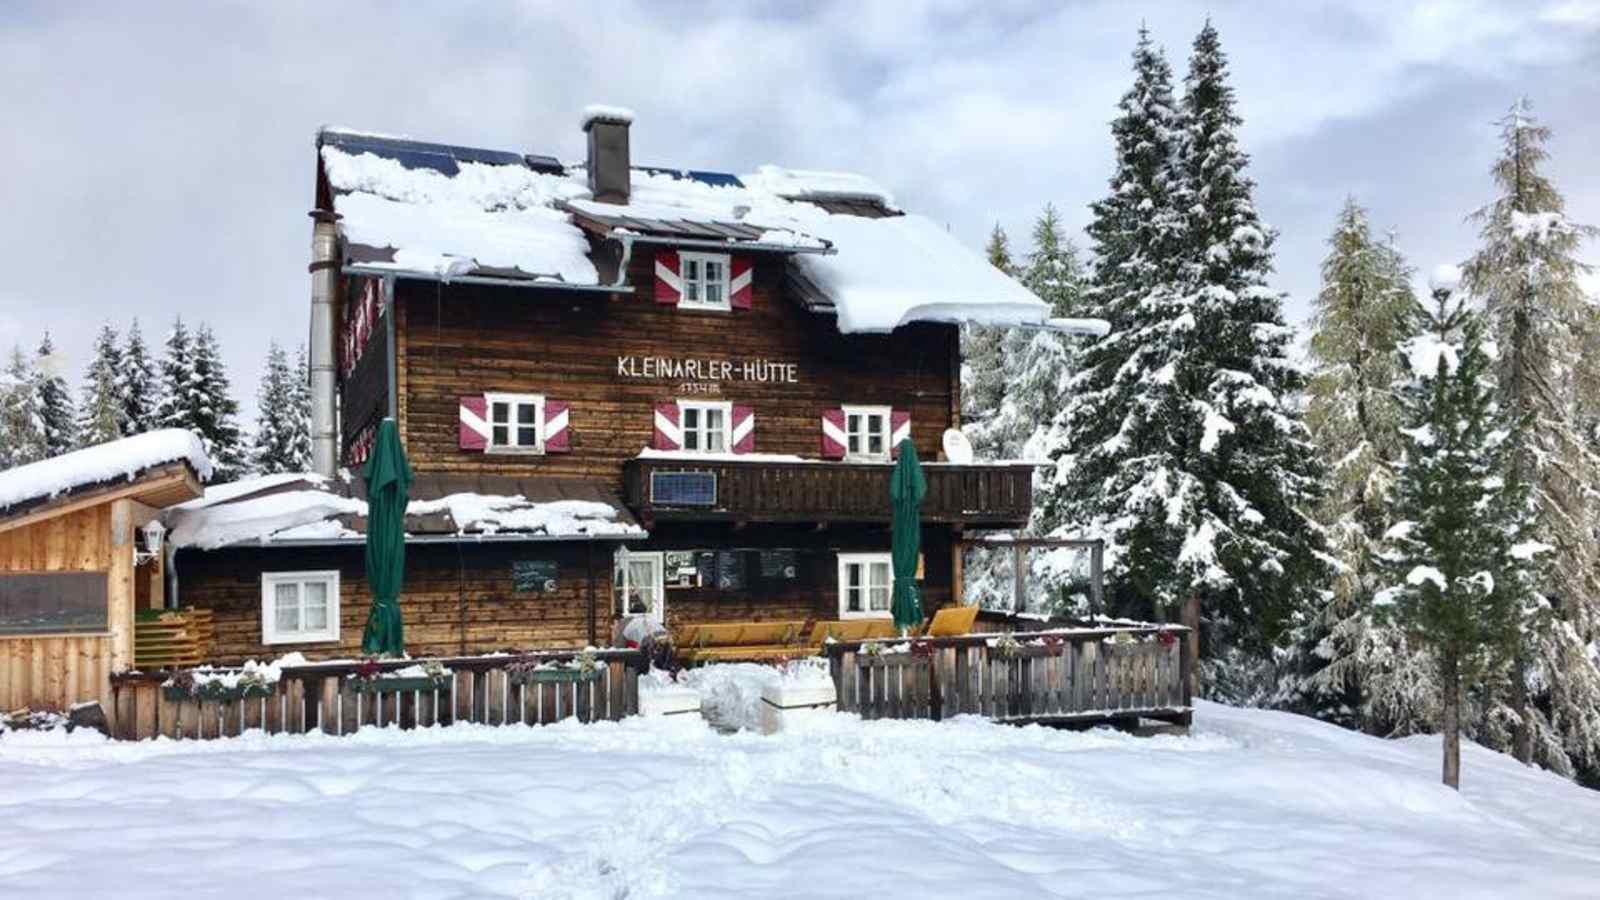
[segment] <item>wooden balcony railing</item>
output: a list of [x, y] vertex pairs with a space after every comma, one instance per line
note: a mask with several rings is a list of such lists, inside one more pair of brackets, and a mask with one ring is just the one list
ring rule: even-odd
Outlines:
[[[625, 471], [626, 503], [646, 520], [717, 520], [771, 522], [889, 522], [892, 514], [888, 488], [893, 466], [885, 463], [735, 461], [723, 459], [639, 458], [628, 461]], [[922, 507], [923, 521], [993, 527], [1014, 527], [1027, 523], [1032, 505], [1032, 465], [1023, 463], [973, 465], [923, 464], [928, 488]], [[652, 475], [673, 472], [698, 472], [715, 474], [715, 499], [705, 504], [672, 503], [652, 494]]]

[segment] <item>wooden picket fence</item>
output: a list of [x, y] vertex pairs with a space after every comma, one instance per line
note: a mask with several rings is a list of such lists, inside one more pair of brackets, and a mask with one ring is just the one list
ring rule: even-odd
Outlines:
[[1058, 724], [1120, 723], [1145, 718], [1187, 725], [1193, 720], [1188, 628], [1173, 626], [1066, 629], [1013, 635], [1014, 644], [994, 634], [917, 640], [834, 643], [826, 648], [842, 711], [859, 713], [863, 718], [940, 719], [962, 713], [1004, 722]]
[[[507, 667], [520, 661], [569, 661], [577, 658], [574, 650], [519, 654], [437, 659], [450, 676], [432, 689], [406, 685], [404, 689], [384, 690], [382, 680], [362, 682], [355, 663], [312, 664], [285, 668], [268, 695], [229, 700], [169, 697], [162, 686], [173, 672], [130, 672], [111, 676], [114, 736], [138, 740], [162, 735], [176, 739], [231, 737], [255, 728], [271, 734], [322, 732], [334, 735], [350, 734], [364, 726], [424, 727], [469, 722], [494, 725], [545, 724], [569, 718], [584, 722], [620, 719], [638, 712], [638, 674], [647, 665], [644, 655], [638, 650], [600, 650], [593, 653], [599, 666], [596, 678], [584, 681], [517, 683]], [[418, 659], [380, 663], [379, 671], [392, 672], [417, 664]]]

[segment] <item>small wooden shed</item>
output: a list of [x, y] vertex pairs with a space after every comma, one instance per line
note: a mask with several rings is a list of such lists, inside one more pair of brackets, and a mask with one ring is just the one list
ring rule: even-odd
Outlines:
[[97, 699], [110, 715], [110, 674], [133, 667], [135, 607], [162, 605], [162, 554], [151, 552], [140, 532], [164, 507], [198, 497], [212, 468], [198, 440], [186, 431], [165, 430], [116, 441], [0, 472], [0, 712], [27, 707], [65, 710], [75, 703]]

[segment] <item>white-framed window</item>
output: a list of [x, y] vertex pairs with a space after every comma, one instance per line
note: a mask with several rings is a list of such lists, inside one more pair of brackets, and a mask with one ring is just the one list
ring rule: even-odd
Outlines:
[[890, 408], [886, 406], [847, 406], [843, 407], [845, 422], [846, 460], [882, 461], [890, 458]]
[[849, 553], [838, 555], [839, 613], [840, 619], [863, 618], [886, 618], [891, 616], [892, 563], [890, 555], [885, 553]]
[[679, 304], [680, 308], [711, 310], [730, 310], [729, 281], [729, 258], [728, 254], [679, 252], [682, 292]]
[[488, 422], [491, 436], [485, 451], [491, 453], [543, 453], [544, 397], [540, 395], [500, 393], [486, 394]]
[[680, 401], [679, 405], [679, 419], [682, 438], [681, 449], [688, 452], [725, 453], [730, 451], [729, 436], [732, 414], [731, 402], [707, 401]]
[[647, 612], [659, 621], [664, 621], [664, 555], [660, 552], [629, 552], [617, 554], [614, 570], [614, 585], [620, 614], [624, 616]]
[[340, 577], [337, 570], [322, 571], [268, 572], [262, 574], [262, 606], [263, 644], [332, 641], [339, 640]]

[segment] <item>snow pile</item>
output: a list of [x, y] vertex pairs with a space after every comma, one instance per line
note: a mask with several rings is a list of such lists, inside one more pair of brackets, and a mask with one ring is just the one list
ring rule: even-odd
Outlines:
[[644, 459], [701, 462], [719, 461], [724, 462], [796, 463], [817, 462], [792, 454], [758, 453], [712, 453], [696, 451], [682, 451], [660, 450], [645, 446], [639, 452], [636, 458]]
[[829, 213], [814, 207], [801, 219], [804, 230], [832, 242], [836, 254], [799, 256], [791, 263], [824, 292], [838, 310], [838, 327], [843, 333], [888, 332], [899, 326], [920, 321], [958, 322], [967, 321], [995, 325], [1044, 324], [1050, 313], [1047, 305], [931, 220], [913, 214], [875, 219]]
[[773, 684], [805, 686], [831, 682], [827, 661], [817, 658], [806, 658], [780, 664], [748, 663], [713, 664], [684, 670], [678, 675], [677, 684], [697, 690], [701, 697], [701, 708], [705, 718], [718, 727], [730, 730], [758, 731], [761, 726], [762, 689]]
[[460, 726], [411, 732], [366, 730], [353, 737], [260, 735], [223, 741], [112, 743], [86, 733], [0, 739], [0, 895], [159, 897], [483, 896], [570, 898], [869, 896], [886, 898], [1189, 897], [1314, 897], [1589, 898], [1600, 881], [1600, 795], [1469, 744], [1463, 747], [1463, 790], [1459, 794], [1438, 784], [1438, 738], [1381, 741], [1299, 717], [1200, 704], [1194, 737], [1138, 738], [1101, 730], [1080, 733], [996, 726], [978, 721], [863, 723], [851, 715], [828, 716], [777, 736], [720, 735], [693, 716], [533, 728]]
[[581, 117], [581, 126], [586, 128], [591, 121], [598, 120], [626, 123], [630, 123], [634, 120], [635, 114], [633, 110], [625, 107], [601, 104], [591, 104], [584, 107]]
[[[265, 543], [288, 531], [314, 526], [320, 535], [330, 530], [326, 523], [341, 515], [366, 515], [366, 506], [362, 501], [321, 490], [295, 490], [276, 493], [235, 502], [222, 502], [196, 509], [176, 508], [168, 513], [169, 540], [174, 547], [193, 547], [208, 549], [254, 541]], [[358, 537], [356, 533], [331, 521], [341, 534]]]
[[459, 533], [473, 532], [491, 534], [507, 531], [555, 536], [588, 535], [645, 535], [644, 531], [629, 521], [619, 521], [619, 510], [605, 503], [583, 500], [563, 500], [534, 503], [519, 495], [486, 495], [471, 493], [455, 493], [433, 501], [416, 500], [409, 502], [407, 515], [422, 515], [444, 512], [450, 515]]
[[[172, 546], [207, 549], [252, 542], [347, 540], [355, 543], [364, 540], [364, 534], [342, 523], [340, 516], [366, 517], [366, 502], [321, 488], [327, 482], [315, 475], [300, 474], [289, 476], [264, 476], [209, 490], [203, 498], [173, 508], [166, 515]], [[431, 500], [412, 500], [407, 506], [407, 516], [449, 514], [457, 534], [492, 534], [510, 532], [559, 537], [586, 535], [643, 535], [647, 534], [610, 504], [586, 500], [529, 501], [521, 495], [487, 495], [462, 492]], [[307, 487], [249, 496], [259, 491], [292, 484], [303, 481]]]
[[[1456, 346], [1440, 339], [1437, 334], [1424, 333], [1407, 340], [1402, 346], [1402, 351], [1406, 357], [1412, 372], [1418, 377], [1432, 378], [1442, 374], [1449, 374], [1458, 364], [1458, 350]], [[1442, 361], [1444, 365], [1443, 373], [1439, 370]]]
[[862, 199], [877, 202], [890, 209], [895, 209], [893, 197], [888, 191], [866, 176], [852, 173], [791, 169], [769, 164], [760, 166], [755, 173], [740, 176], [740, 180], [751, 189], [787, 199]]
[[0, 511], [22, 503], [55, 496], [75, 489], [118, 480], [133, 481], [146, 470], [177, 461], [185, 461], [203, 481], [212, 476], [212, 466], [199, 439], [188, 430], [164, 429], [97, 445], [0, 472]]
[[447, 278], [480, 266], [517, 270], [527, 275], [581, 285], [598, 284], [598, 274], [588, 256], [589, 243], [567, 214], [555, 209], [556, 202], [582, 194], [587, 188], [565, 176], [535, 172], [523, 166], [461, 162], [455, 177], [427, 169], [406, 169], [400, 162], [367, 152], [352, 154], [336, 146], [324, 145], [321, 152], [330, 184], [343, 193], [335, 202], [343, 232], [352, 243], [394, 250], [393, 264], [368, 263], [398, 270], [431, 272]]

